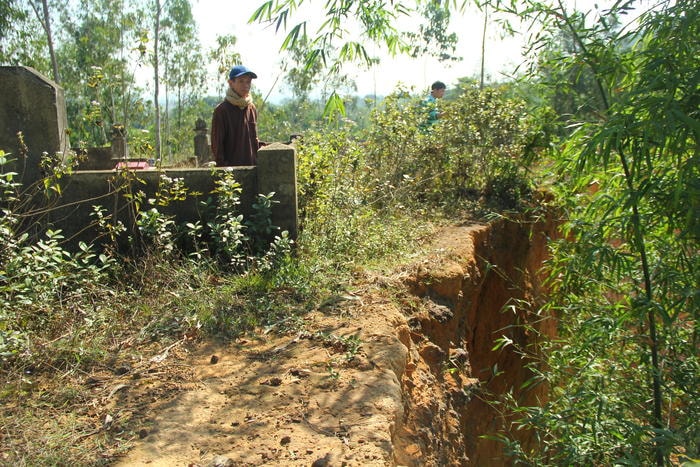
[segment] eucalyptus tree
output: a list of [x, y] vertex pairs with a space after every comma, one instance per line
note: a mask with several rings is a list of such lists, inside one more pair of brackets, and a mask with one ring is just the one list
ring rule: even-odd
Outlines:
[[323, 65], [318, 61], [307, 63], [306, 59], [308, 48], [308, 39], [302, 38], [294, 44], [288, 49], [288, 55], [287, 66], [291, 65], [286, 74], [285, 79], [291, 90], [293, 99], [300, 103], [308, 100], [310, 92], [321, 82], [322, 78]]
[[60, 82], [65, 91], [69, 123], [73, 143], [81, 141], [93, 146], [107, 143], [107, 132], [111, 125], [118, 123], [126, 126], [136, 113], [143, 108], [135, 82], [135, 73], [143, 54], [143, 34], [139, 26], [137, 10], [125, 0], [74, 0], [67, 2], [44, 0], [0, 0], [0, 21], [8, 27], [0, 27], [0, 63], [30, 66]]
[[46, 75], [50, 75], [52, 67], [47, 39], [42, 30], [42, 26], [37, 15], [33, 12], [31, 2], [27, 0], [0, 0], [0, 64], [16, 66], [20, 65], [29, 66]]
[[54, 81], [60, 84], [60, 78], [58, 64], [56, 57], [50, 10], [61, 7], [64, 3], [52, 4], [50, 9], [48, 0], [35, 1], [31, 0], [18, 1], [4, 0], [0, 3], [0, 32], [0, 44], [5, 39], [13, 36], [17, 39], [21, 39], [21, 43], [16, 43], [15, 47], [19, 46], [23, 48], [26, 44], [29, 34], [36, 33], [35, 26], [27, 29], [22, 29], [23, 23], [32, 24], [27, 21], [29, 16], [33, 16], [36, 21], [43, 31], [44, 35], [38, 35], [39, 39], [48, 50], [49, 57]]
[[235, 35], [230, 34], [228, 35], [217, 35], [216, 40], [216, 45], [210, 50], [208, 52], [207, 58], [216, 64], [218, 74], [221, 76], [224, 81], [227, 79], [229, 70], [237, 63], [240, 63], [241, 57], [237, 50], [237, 39]]
[[154, 127], [155, 149], [155, 158], [160, 161], [162, 148], [161, 127], [160, 96], [160, 63], [161, 58], [160, 53], [161, 21], [164, 6], [161, 0], [153, 0], [149, 8], [153, 15], [152, 19], [153, 45], [151, 57], [153, 72], [153, 103], [155, 115]]
[[60, 83], [61, 79], [60, 78], [59, 69], [55, 51], [54, 39], [52, 32], [51, 17], [48, 2], [48, 0], [41, 0], [40, 5], [39, 6], [36, 2], [30, 1], [31, 6], [40, 22], [46, 35], [49, 52], [53, 73], [53, 78], [55, 82]]
[[[225, 93], [225, 89], [229, 86], [226, 83], [228, 79], [228, 74], [231, 68], [236, 64], [241, 62], [241, 56], [237, 49], [237, 37], [232, 34], [224, 34], [222, 35], [217, 35], [215, 40], [216, 44], [212, 48], [207, 51], [206, 57], [209, 61], [214, 63], [216, 67], [216, 80], [214, 84]], [[223, 96], [216, 96], [214, 100], [218, 103]]]
[[434, 56], [441, 61], [457, 61], [462, 59], [457, 54], [458, 35], [454, 32], [448, 32], [448, 27], [450, 23], [450, 9], [440, 2], [430, 1], [419, 5], [417, 13], [421, 20], [417, 31], [408, 31], [404, 33], [408, 42], [411, 46], [410, 55], [413, 57]]
[[139, 20], [141, 14], [136, 7], [123, 0], [78, 0], [70, 3], [67, 10], [60, 18], [60, 24], [67, 37], [59, 45], [57, 53], [62, 64], [63, 86], [66, 90], [66, 98], [69, 117], [69, 124], [78, 139], [95, 146], [108, 142], [108, 133], [112, 125], [119, 124], [127, 128], [135, 121], [142, 121], [145, 109], [140, 91], [136, 84], [136, 74], [144, 63], [146, 34]]
[[190, 2], [186, 0], [171, 0], [168, 5], [168, 9], [162, 24], [164, 31], [162, 39], [164, 48], [163, 52], [164, 60], [164, 80], [168, 88], [172, 88], [176, 91], [177, 113], [177, 119], [178, 127], [182, 125], [183, 106], [189, 101], [201, 95], [206, 75], [204, 64], [204, 58], [198, 36], [198, 30], [192, 12]]
[[[197, 29], [192, 12], [190, 2], [186, 0], [171, 0], [167, 4], [161, 23], [161, 67], [162, 81], [165, 86], [165, 114], [164, 131], [165, 139], [168, 143], [168, 152], [174, 145], [177, 152], [185, 142], [190, 143], [191, 133], [190, 129], [194, 122], [194, 115], [188, 115], [187, 109], [194, 105], [205, 87], [206, 71], [204, 64], [204, 59], [197, 33]], [[175, 94], [174, 127], [171, 123], [170, 97], [171, 89]], [[192, 121], [184, 121], [185, 117], [191, 118]]]

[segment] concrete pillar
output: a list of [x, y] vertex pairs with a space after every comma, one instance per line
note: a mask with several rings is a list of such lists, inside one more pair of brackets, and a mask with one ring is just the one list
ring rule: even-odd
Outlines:
[[128, 146], [125, 127], [119, 123], [112, 125], [111, 134], [111, 141], [112, 157], [116, 159], [125, 160], [129, 158]]
[[272, 223], [280, 228], [289, 232], [290, 238], [296, 239], [298, 234], [298, 211], [296, 165], [296, 154], [293, 147], [280, 143], [273, 143], [260, 149], [257, 154], [257, 193], [266, 195], [271, 192], [275, 192], [273, 199], [280, 203], [272, 206]]
[[194, 132], [195, 130], [194, 145], [194, 152], [198, 165], [200, 166], [205, 164], [211, 160], [211, 153], [210, 142], [205, 120], [199, 117], [196, 122]]
[[[39, 180], [42, 176], [39, 164], [43, 153], [54, 155], [67, 153], [70, 147], [67, 132], [67, 116], [63, 89], [57, 84], [30, 67], [18, 66], [0, 66], [0, 140], [0, 149], [12, 154], [12, 158], [19, 160], [9, 169], [18, 172], [20, 181], [26, 186]], [[18, 145], [17, 132], [22, 133], [26, 149]]]

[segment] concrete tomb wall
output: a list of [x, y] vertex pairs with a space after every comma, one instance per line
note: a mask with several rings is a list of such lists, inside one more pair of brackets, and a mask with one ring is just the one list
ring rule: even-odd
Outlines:
[[[92, 224], [93, 206], [99, 206], [130, 229], [135, 229], [124, 195], [130, 191], [143, 191], [147, 197], [153, 197], [158, 188], [161, 175], [182, 179], [189, 193], [197, 193], [161, 209], [164, 213], [174, 215], [176, 223], [194, 222], [204, 219], [200, 203], [210, 197], [214, 199], [215, 177], [217, 171], [231, 170], [242, 189], [239, 208], [240, 213], [246, 216], [252, 213], [252, 206], [258, 195], [274, 192], [271, 223], [283, 230], [288, 231], [291, 238], [296, 238], [298, 229], [298, 217], [296, 178], [296, 154], [293, 146], [279, 143], [272, 143], [258, 151], [258, 166], [225, 168], [176, 168], [137, 170], [131, 172], [134, 178], [129, 189], [115, 190], [118, 172], [114, 169], [117, 161], [128, 161], [126, 151], [115, 158], [114, 148], [92, 148], [88, 159], [80, 163], [79, 170], [61, 180], [62, 188], [60, 198], [51, 203], [46, 228], [62, 230], [70, 245], [76, 245], [79, 240], [89, 242], [98, 234]], [[68, 126], [63, 91], [60, 86], [28, 67], [4, 67], [0, 68], [0, 85], [3, 89], [0, 99], [0, 149], [16, 157], [23, 153], [17, 142], [17, 132], [22, 132], [29, 152], [15, 167], [3, 168], [20, 172], [20, 180], [25, 188], [41, 178], [40, 161], [42, 153], [63, 154], [69, 146], [66, 130]], [[202, 124], [198, 122], [195, 145], [200, 161], [205, 161], [209, 155], [203, 147]], [[125, 138], [122, 146], [127, 147]]]

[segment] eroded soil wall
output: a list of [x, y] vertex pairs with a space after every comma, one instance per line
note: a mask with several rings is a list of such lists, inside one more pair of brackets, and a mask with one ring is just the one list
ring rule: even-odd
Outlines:
[[[491, 224], [457, 227], [447, 234], [433, 255], [414, 267], [407, 277], [408, 288], [419, 303], [408, 310], [407, 325], [399, 328], [399, 337], [408, 350], [408, 361], [402, 379], [406, 417], [395, 433], [395, 457], [398, 465], [509, 465], [501, 443], [484, 437], [495, 433], [509, 423], [490, 402], [509, 391], [523, 403], [533, 404], [546, 398], [546, 388], [539, 384], [525, 391], [520, 386], [533, 376], [527, 366], [528, 360], [514, 349], [536, 344], [537, 332], [527, 331], [521, 324], [527, 323], [548, 336], [555, 332], [555, 321], [535, 314], [543, 297], [541, 269], [547, 253], [547, 241], [557, 232], [553, 223], [500, 220]], [[506, 337], [516, 344], [495, 350], [497, 339]], [[523, 443], [528, 443], [528, 433], [521, 433]]]

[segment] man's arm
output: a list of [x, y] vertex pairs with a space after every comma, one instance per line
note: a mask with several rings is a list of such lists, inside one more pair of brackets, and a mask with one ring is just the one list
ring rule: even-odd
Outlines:
[[212, 154], [217, 166], [222, 166], [224, 163], [223, 151], [224, 147], [223, 140], [225, 133], [221, 120], [221, 116], [218, 111], [218, 106], [214, 111], [212, 118], [210, 137], [210, 141]]

